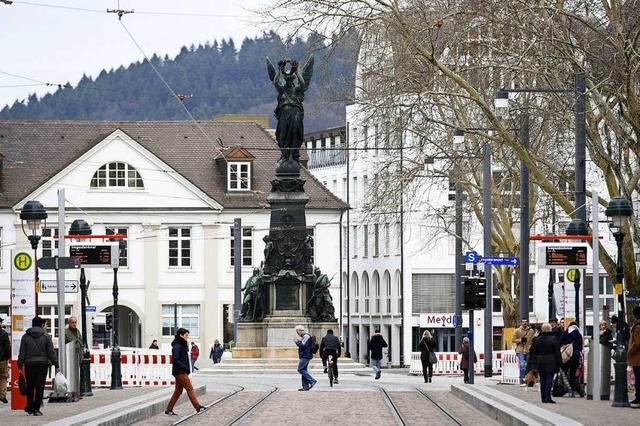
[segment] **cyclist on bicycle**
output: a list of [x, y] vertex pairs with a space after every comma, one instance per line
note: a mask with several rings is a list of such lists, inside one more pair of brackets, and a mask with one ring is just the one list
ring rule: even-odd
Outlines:
[[[323, 365], [327, 366], [327, 357], [331, 354], [333, 357], [333, 366], [334, 384], [338, 384], [338, 359], [341, 354], [341, 346], [338, 338], [334, 334], [332, 329], [328, 329], [326, 335], [322, 338], [319, 349], [320, 353], [323, 363]], [[327, 368], [325, 366], [325, 373], [327, 372]]]

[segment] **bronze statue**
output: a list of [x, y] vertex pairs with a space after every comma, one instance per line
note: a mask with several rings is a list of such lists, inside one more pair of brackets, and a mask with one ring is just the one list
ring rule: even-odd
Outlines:
[[247, 281], [242, 289], [244, 293], [240, 316], [240, 321], [261, 321], [264, 317], [263, 284], [262, 274], [260, 268], [254, 268], [252, 276]]
[[330, 284], [330, 280], [326, 274], [322, 274], [319, 267], [314, 268], [315, 277], [312, 296], [309, 300], [307, 307], [308, 307], [307, 311], [312, 321], [335, 321], [335, 309], [332, 302], [332, 297], [329, 290]]
[[276, 139], [281, 150], [280, 164], [287, 162], [291, 163], [295, 162], [299, 164], [300, 153], [299, 152], [303, 142], [304, 131], [303, 126], [304, 111], [303, 104], [305, 92], [309, 86], [313, 73], [314, 58], [310, 56], [300, 72], [297, 61], [289, 59], [280, 60], [276, 68], [267, 57], [267, 67], [270, 79], [278, 92], [278, 103], [274, 113], [278, 121], [276, 129]]

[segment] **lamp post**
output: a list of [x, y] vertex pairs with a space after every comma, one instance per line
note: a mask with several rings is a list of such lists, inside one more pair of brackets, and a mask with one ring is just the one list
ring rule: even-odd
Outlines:
[[[578, 236], [576, 235], [584, 236], [588, 235], [588, 229], [586, 224], [584, 220], [577, 218], [571, 219], [571, 221], [566, 230], [566, 235], [571, 236]], [[579, 299], [580, 281], [580, 274], [577, 269], [574, 278], [575, 302], [575, 319], [578, 324], [583, 330], [580, 312], [579, 308], [579, 304], [580, 298]]]
[[[31, 200], [26, 202], [21, 211], [20, 216], [22, 223], [22, 228], [23, 232], [30, 242], [33, 250], [37, 249], [39, 241], [42, 238], [37, 233], [43, 220], [46, 222], [48, 215], [42, 204], [39, 201]], [[27, 223], [27, 227], [31, 230], [31, 234], [27, 234], [24, 228], [25, 220]]]
[[[112, 292], [113, 298], [113, 344], [111, 354], [111, 363], [112, 367], [111, 378], [111, 383], [110, 390], [119, 390], [123, 389], [122, 385], [121, 364], [121, 352], [118, 341], [118, 297], [119, 293], [117, 277], [118, 267], [113, 267], [114, 279]], [[119, 249], [122, 249], [125, 244], [123, 240], [118, 240], [119, 245]]]
[[[88, 285], [86, 280], [84, 268], [81, 266], [80, 273], [81, 307], [82, 332], [83, 342], [83, 347], [82, 358], [80, 364], [80, 388], [79, 392], [80, 396], [93, 396], [91, 385], [90, 366], [90, 353], [87, 340], [87, 329], [86, 308]], [[78, 219], [73, 221], [69, 230], [69, 235], [91, 235], [92, 231], [88, 223], [82, 219]]]
[[627, 225], [627, 221], [633, 212], [630, 204], [624, 197], [617, 196], [612, 198], [607, 207], [605, 213], [612, 221], [610, 227], [615, 230], [613, 233], [617, 246], [616, 279], [615, 288], [615, 292], [618, 296], [618, 306], [619, 304], [616, 344], [614, 355], [614, 360], [615, 382], [613, 407], [629, 407], [630, 405], [628, 398], [627, 387], [627, 378], [626, 374], [627, 366], [627, 339], [625, 330], [626, 326], [626, 321], [624, 301], [624, 288], [623, 283], [624, 275], [622, 259], [623, 252], [622, 247], [623, 241], [626, 234], [622, 231], [622, 227]]

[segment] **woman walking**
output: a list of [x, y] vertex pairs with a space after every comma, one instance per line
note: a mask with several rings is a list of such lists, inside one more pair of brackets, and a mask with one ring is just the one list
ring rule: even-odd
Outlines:
[[552, 388], [554, 375], [559, 372], [562, 363], [562, 359], [560, 351], [560, 343], [553, 333], [551, 325], [547, 323], [542, 325], [542, 331], [538, 338], [536, 338], [530, 350], [530, 355], [528, 364], [535, 365], [540, 377], [540, 385], [541, 401], [544, 403], [556, 403], [552, 399]]
[[174, 341], [171, 343], [172, 347], [172, 357], [173, 359], [172, 374], [175, 378], [175, 390], [168, 404], [164, 414], [171, 415], [177, 415], [172, 411], [183, 390], [186, 390], [191, 403], [197, 412], [204, 411], [206, 407], [201, 406], [196, 396], [191, 382], [189, 376], [190, 370], [189, 350], [188, 346], [189, 330], [183, 328], [179, 328], [176, 333]]
[[[461, 356], [460, 367], [463, 371], [464, 375], [464, 383], [469, 383], [470, 379], [469, 377], [470, 349], [470, 342], [468, 337], [464, 337], [462, 340], [462, 344], [458, 352]], [[477, 362], [477, 357], [475, 351], [473, 351], [473, 363]]]
[[434, 358], [431, 354], [435, 355], [436, 343], [431, 334], [428, 330], [425, 330], [422, 336], [422, 338], [419, 344], [419, 349], [421, 353], [422, 373], [423, 371], [424, 381], [425, 383], [429, 383], [432, 381], [433, 369], [433, 358]]

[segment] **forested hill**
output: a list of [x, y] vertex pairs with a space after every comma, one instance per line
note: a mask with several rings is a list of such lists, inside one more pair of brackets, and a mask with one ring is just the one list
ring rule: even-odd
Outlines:
[[[315, 131], [324, 128], [344, 125], [345, 102], [352, 97], [354, 80], [357, 43], [355, 37], [347, 43], [328, 49], [318, 36], [311, 35], [306, 40], [298, 39], [291, 43], [288, 50], [279, 36], [272, 32], [257, 38], [244, 40], [239, 50], [232, 39], [199, 46], [183, 47], [175, 58], [154, 56], [147, 60], [109, 71], [103, 70], [95, 80], [85, 76], [76, 84], [69, 84], [39, 99], [35, 94], [24, 101], [2, 108], [0, 118], [9, 119], [110, 120], [190, 120], [185, 107], [196, 120], [207, 120], [221, 114], [268, 114], [274, 127], [273, 110], [276, 104], [276, 91], [269, 79], [266, 67], [266, 55], [274, 64], [286, 57], [302, 62], [312, 53], [315, 59], [314, 76], [305, 98], [305, 131]], [[183, 104], [172, 95], [167, 85], [178, 95], [185, 95]]]

